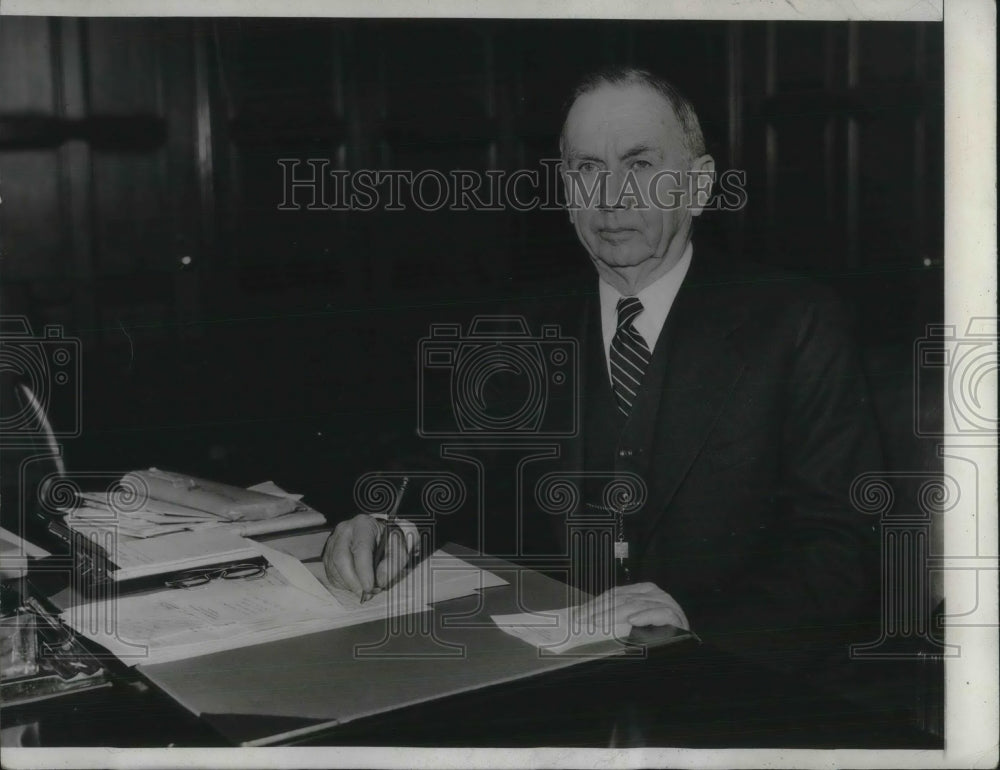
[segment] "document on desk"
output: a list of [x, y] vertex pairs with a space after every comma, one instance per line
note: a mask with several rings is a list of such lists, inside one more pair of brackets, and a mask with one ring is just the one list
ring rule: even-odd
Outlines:
[[170, 588], [128, 596], [110, 596], [106, 600], [67, 608], [61, 615], [65, 623], [86, 637], [100, 644], [128, 665], [148, 665], [193, 657], [305, 634], [350, 622], [348, 615], [298, 560], [259, 544], [253, 544], [257, 554], [266, 556], [269, 566], [263, 576], [231, 580], [217, 579], [189, 588]]
[[361, 604], [359, 597], [349, 591], [332, 586], [326, 576], [322, 562], [313, 562], [305, 565], [316, 578], [343, 607], [358, 614], [371, 614], [376, 617], [383, 616], [391, 609], [394, 614], [422, 611], [434, 603], [471, 595], [480, 590], [507, 584], [507, 581], [489, 572], [478, 568], [442, 550], [438, 550], [428, 558], [421, 561], [402, 579], [388, 590], [377, 593], [365, 604]]
[[152, 664], [194, 657], [307, 633], [322, 626], [322, 621], [337, 609], [329, 599], [297, 589], [277, 570], [269, 569], [262, 577], [254, 579], [218, 580], [190, 589], [169, 589], [128, 597], [110, 598], [106, 602], [68, 608], [62, 615], [65, 622], [81, 634], [104, 647], [127, 665]]
[[262, 577], [231, 580], [218, 579], [190, 588], [160, 590], [71, 607], [62, 613], [63, 620], [76, 631], [104, 647], [128, 665], [153, 665], [362, 623], [427, 610], [430, 597], [468, 595], [484, 585], [498, 585], [506, 582], [448, 555], [426, 560], [395, 586], [362, 605], [353, 594], [328, 589], [314, 574], [316, 567], [304, 565], [297, 559], [261, 544], [254, 544], [270, 565]]
[[495, 615], [490, 617], [501, 630], [524, 641], [541, 650], [557, 654], [562, 654], [583, 646], [602, 642], [625, 641], [631, 632], [631, 625], [626, 621], [616, 622], [606, 617], [591, 618], [589, 605], [580, 605], [539, 613], [521, 613], [509, 615]]

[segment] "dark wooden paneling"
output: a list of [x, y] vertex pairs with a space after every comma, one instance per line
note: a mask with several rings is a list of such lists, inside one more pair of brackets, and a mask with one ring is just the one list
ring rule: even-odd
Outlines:
[[804, 22], [792, 24], [776, 24], [775, 36], [776, 54], [776, 90], [780, 92], [811, 91], [821, 90], [826, 87], [826, 25], [814, 22]]
[[53, 42], [50, 32], [50, 21], [43, 17], [5, 17], [0, 25], [0, 54], [3, 64], [0, 68], [0, 109], [5, 114], [51, 114], [54, 105], [56, 80], [53, 69]]
[[[698, 242], [727, 245], [742, 258], [783, 265], [832, 282], [854, 304], [864, 325], [882, 338], [901, 338], [940, 313], [943, 190], [942, 45], [941, 25], [882, 25], [514, 20], [66, 19], [4, 18], [0, 30], [0, 127], [32, 126], [17, 149], [1, 148], [4, 299], [40, 324], [61, 320], [101, 351], [93, 366], [108, 375], [88, 413], [97, 438], [140, 424], [171, 457], [212, 457], [213, 416], [250, 437], [255, 409], [270, 428], [285, 423], [289, 438], [315, 414], [338, 425], [369, 420], [398, 431], [383, 404], [400, 404], [412, 419], [413, 398], [403, 361], [414, 354], [399, 334], [384, 333], [396, 318], [413, 333], [412, 308], [425, 305], [420, 324], [444, 312], [474, 311], [480, 298], [518, 294], [591, 271], [565, 212], [279, 212], [283, 191], [279, 158], [327, 158], [330, 169], [535, 169], [556, 156], [566, 97], [582, 73], [610, 64], [632, 63], [671, 77], [694, 101], [717, 164], [747, 171], [747, 209], [706, 214], [699, 223]], [[158, 403], [175, 400], [170, 367], [183, 369], [181, 388], [205, 393], [205, 404], [157, 416]], [[277, 371], [290, 362], [306, 362], [316, 380], [301, 399], [295, 382], [261, 376], [254, 364]], [[257, 437], [253, 452], [273, 458], [266, 437]], [[338, 364], [353, 356], [365, 362], [362, 374]], [[210, 390], [198, 383], [205, 372], [219, 380]], [[192, 348], [184, 335], [204, 335]]]
[[16, 309], [30, 314], [37, 323], [64, 322], [68, 333], [80, 336], [89, 350], [97, 343], [133, 352], [127, 329], [134, 325], [156, 327], [168, 337], [173, 320], [196, 316], [196, 294], [175, 279], [183, 256], [199, 256], [198, 215], [202, 205], [190, 171], [196, 161], [192, 130], [195, 103], [183, 93], [191, 94], [190, 69], [183, 68], [184, 55], [192, 56], [192, 24], [185, 22], [142, 19], [36, 19], [21, 17], [3, 19], [0, 71], [17, 75], [5, 78], [0, 103], [0, 157], [7, 201], [0, 212], [4, 228], [4, 297], [18, 297]]
[[57, 153], [53, 151], [38, 151], [27, 150], [0, 156], [0, 170], [3, 186], [3, 203], [0, 207], [0, 223], [3, 229], [3, 279], [12, 282], [68, 279], [70, 271], [62, 253], [63, 241], [59, 225], [63, 215], [60, 203], [59, 188], [60, 173]]
[[880, 23], [866, 23], [859, 26], [859, 78], [861, 83], [912, 83], [916, 74], [915, 67], [914, 47], [917, 29], [926, 28], [930, 25], [916, 25]]
[[158, 32], [159, 22], [152, 19], [107, 18], [87, 23], [87, 79], [90, 110], [97, 115], [163, 114], [162, 70], [160, 64], [161, 47]]

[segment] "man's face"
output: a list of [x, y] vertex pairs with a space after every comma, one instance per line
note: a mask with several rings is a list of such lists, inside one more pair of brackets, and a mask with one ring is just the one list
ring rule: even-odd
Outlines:
[[[672, 109], [658, 93], [642, 85], [616, 86], [607, 84], [580, 97], [571, 108], [564, 127], [563, 152], [570, 216], [580, 239], [601, 272], [609, 268], [618, 270], [634, 268], [646, 276], [659, 268], [669, 269], [682, 255], [691, 231], [690, 199], [681, 193], [689, 188], [687, 172], [693, 163], [684, 141], [683, 130]], [[602, 193], [598, 186], [602, 179], [607, 187]], [[597, 191], [588, 202], [586, 191]]]

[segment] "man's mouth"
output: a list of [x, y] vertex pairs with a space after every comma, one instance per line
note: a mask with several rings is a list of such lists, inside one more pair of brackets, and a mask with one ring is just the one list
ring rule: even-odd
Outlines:
[[610, 228], [602, 228], [598, 229], [597, 233], [599, 237], [607, 241], [614, 242], [618, 242], [630, 238], [634, 235], [635, 230], [631, 228], [614, 227]]

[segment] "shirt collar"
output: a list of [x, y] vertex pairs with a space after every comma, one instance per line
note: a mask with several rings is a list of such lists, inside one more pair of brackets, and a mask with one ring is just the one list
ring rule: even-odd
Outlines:
[[[678, 292], [691, 264], [693, 253], [693, 245], [690, 241], [677, 264], [652, 284], [640, 291], [637, 296], [643, 306], [643, 310], [632, 323], [646, 341], [651, 351], [655, 348], [656, 343]], [[599, 279], [599, 293], [601, 306], [602, 328], [606, 357], [610, 355], [611, 342], [617, 327], [617, 302], [623, 295], [616, 289], [602, 279]]]

